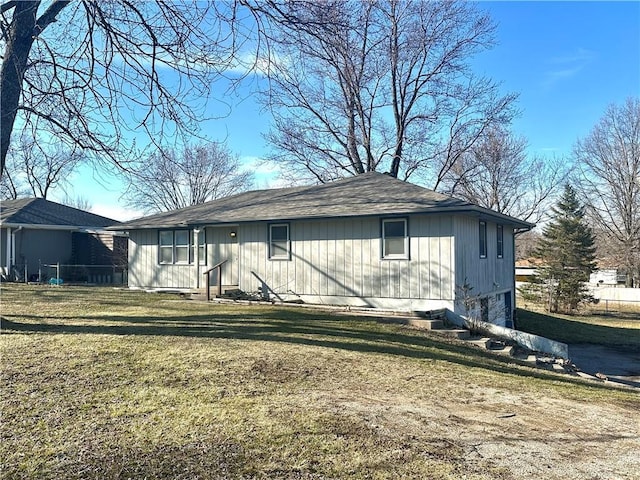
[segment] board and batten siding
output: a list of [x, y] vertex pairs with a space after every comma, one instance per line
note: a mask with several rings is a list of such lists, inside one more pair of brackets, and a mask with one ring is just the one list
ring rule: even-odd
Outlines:
[[[201, 265], [200, 271], [203, 272], [209, 268], [214, 266], [223, 261], [227, 261], [222, 267], [222, 285], [229, 286], [238, 286], [238, 246], [237, 233], [238, 227], [207, 227], [205, 232], [207, 263], [206, 268]], [[212, 272], [210, 280], [211, 286], [217, 283], [216, 273]]]
[[410, 259], [382, 259], [381, 218], [354, 218], [287, 222], [290, 228], [291, 260], [268, 259], [268, 222], [241, 225], [238, 230], [239, 247], [240, 289], [249, 292], [268, 289], [271, 297], [291, 300], [297, 298], [309, 301], [395, 307], [403, 302], [389, 302], [384, 300], [453, 300], [454, 291], [453, 232], [453, 221], [451, 217], [424, 215], [407, 216], [410, 242]]
[[[155, 229], [147, 230], [131, 230], [129, 236], [129, 286], [136, 288], [192, 289], [196, 287], [196, 275], [200, 275], [199, 286], [204, 287], [205, 278], [203, 272], [222, 261], [227, 260], [222, 269], [222, 285], [238, 285], [238, 252], [237, 237], [233, 237], [230, 233], [236, 231], [237, 227], [209, 227], [201, 230], [206, 236], [206, 265], [201, 265], [197, 274], [195, 264], [160, 264], [158, 248], [159, 230]], [[210, 284], [215, 285], [217, 280], [215, 273], [212, 272]]]
[[131, 230], [129, 234], [129, 243], [128, 254], [129, 262], [128, 283], [130, 287], [139, 288], [164, 288], [187, 289], [194, 287], [195, 277], [195, 267], [191, 265], [165, 265], [159, 264], [158, 240], [158, 230]]
[[455, 232], [457, 240], [456, 253], [456, 284], [460, 286], [467, 282], [473, 287], [475, 294], [479, 295], [486, 294], [498, 290], [512, 289], [514, 277], [513, 242], [512, 226], [505, 225], [503, 229], [503, 258], [497, 258], [497, 223], [487, 221], [487, 258], [480, 258], [479, 225], [479, 219], [471, 217], [457, 216], [455, 222]]
[[[480, 220], [476, 217], [457, 216], [455, 220], [456, 251], [455, 256], [455, 275], [456, 293], [459, 298], [454, 311], [461, 314], [469, 314], [464, 311], [461, 287], [466, 284], [471, 288], [469, 295], [478, 298], [487, 297], [489, 305], [489, 320], [493, 323], [504, 324], [505, 318], [505, 305], [504, 294], [511, 295], [511, 305], [515, 306], [514, 283], [515, 279], [513, 230], [511, 225], [503, 225], [503, 257], [498, 259], [497, 250], [497, 226], [495, 222], [487, 221], [487, 253], [486, 258], [480, 258], [479, 224]], [[477, 307], [473, 313], [479, 314], [480, 309], [479, 300]]]

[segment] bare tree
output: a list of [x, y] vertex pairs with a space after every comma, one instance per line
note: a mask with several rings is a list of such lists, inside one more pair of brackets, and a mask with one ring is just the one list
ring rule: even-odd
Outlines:
[[611, 105], [589, 135], [577, 142], [574, 148], [574, 155], [579, 167], [580, 187], [592, 219], [598, 229], [610, 242], [609, 248], [619, 260], [619, 266], [625, 269], [627, 274], [626, 285], [630, 287], [640, 282], [640, 98], [629, 98], [622, 106]]
[[542, 235], [536, 229], [516, 234], [518, 235], [515, 238], [515, 260], [517, 261], [530, 259], [535, 257]]
[[18, 198], [24, 196], [47, 198], [53, 190], [65, 186], [68, 182], [70, 176], [78, 165], [84, 158], [82, 154], [74, 148], [70, 149], [58, 143], [48, 143], [44, 140], [39, 142], [35, 139], [23, 135], [17, 144], [10, 148], [7, 163], [8, 168], [2, 180], [2, 198]]
[[251, 187], [253, 179], [253, 173], [241, 170], [238, 155], [233, 155], [224, 144], [210, 143], [196, 146], [188, 146], [179, 151], [173, 150], [160, 151], [151, 155], [130, 172], [128, 189], [125, 195], [128, 205], [150, 213], [171, 210], [197, 204], [243, 191]]
[[63, 204], [80, 210], [91, 211], [92, 205], [89, 199], [82, 195], [78, 195], [74, 196], [70, 194], [66, 192], [61, 202]]
[[321, 182], [345, 175], [352, 175], [374, 170], [387, 170], [391, 175], [406, 179], [415, 173], [432, 180], [435, 186], [459, 154], [469, 148], [489, 125], [508, 121], [512, 114], [513, 95], [500, 96], [495, 83], [485, 78], [477, 78], [469, 70], [468, 59], [492, 45], [493, 23], [472, 4], [455, 1], [450, 2], [344, 1], [335, 0], [321, 3], [295, 2], [288, 4], [287, 16], [302, 20], [298, 22], [281, 22], [275, 27], [269, 76], [271, 87], [265, 101], [274, 114], [274, 127], [267, 137], [275, 148], [271, 160], [286, 163], [293, 177], [310, 176]]
[[0, 173], [4, 171], [6, 157], [13, 132], [47, 132], [69, 145], [75, 145], [87, 154], [95, 153], [95, 158], [108, 158], [116, 162], [122, 161], [121, 151], [126, 144], [127, 132], [146, 132], [148, 140], [159, 145], [181, 133], [196, 133], [213, 80], [235, 62], [233, 55], [242, 49], [242, 44], [252, 33], [240, 30], [241, 20], [238, 10], [243, 2], [231, 0], [225, 3], [182, 0], [145, 2], [84, 0], [75, 2], [55, 0], [49, 2], [6, 0], [0, 6], [0, 45], [3, 49], [0, 73]]
[[503, 128], [494, 128], [486, 131], [472, 148], [458, 157], [444, 178], [444, 185], [448, 193], [492, 210], [536, 223], [543, 219], [554, 199], [555, 194], [560, 190], [570, 172], [567, 162], [558, 158], [545, 159], [527, 156], [527, 141], [522, 137], [518, 137]]
[[0, 200], [6, 200], [15, 199], [29, 196], [29, 192], [25, 185], [19, 180], [18, 175], [14, 172], [18, 172], [17, 159], [10, 155], [7, 158], [7, 170], [0, 179]]

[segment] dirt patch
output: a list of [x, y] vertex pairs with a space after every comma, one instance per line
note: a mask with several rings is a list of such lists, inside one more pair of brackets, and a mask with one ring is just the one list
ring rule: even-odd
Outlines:
[[638, 413], [615, 406], [598, 406], [567, 400], [520, 396], [485, 388], [471, 388], [468, 397], [443, 399], [435, 403], [431, 401], [420, 402], [400, 396], [375, 396], [357, 397], [347, 392], [330, 396], [318, 396], [312, 399], [326, 409], [361, 418], [381, 435], [397, 439], [401, 437], [408, 438], [423, 445], [426, 452], [434, 445], [445, 445], [449, 452], [463, 459], [466, 471], [480, 474], [484, 470], [491, 471], [490, 478], [521, 479], [539, 478], [552, 479], [639, 479], [640, 459], [637, 454], [640, 447], [640, 424], [636, 421], [628, 421]]

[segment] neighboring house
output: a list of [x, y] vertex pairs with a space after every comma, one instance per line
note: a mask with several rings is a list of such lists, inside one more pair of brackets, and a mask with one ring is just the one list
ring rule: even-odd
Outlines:
[[127, 239], [122, 234], [106, 231], [105, 227], [119, 224], [115, 220], [40, 198], [25, 198], [0, 202], [0, 265], [4, 277], [25, 279], [24, 275], [26, 270], [26, 279], [36, 280], [43, 265], [51, 264], [82, 265], [109, 265], [126, 262]]
[[537, 274], [537, 269], [544, 265], [542, 259], [532, 258], [527, 258], [515, 262], [516, 283], [525, 282], [523, 283], [531, 282], [533, 276]]
[[134, 288], [191, 289], [202, 287], [204, 272], [222, 261], [222, 284], [236, 287], [245, 292], [260, 292], [262, 296], [285, 301], [295, 300], [311, 303], [362, 306], [408, 311], [421, 311], [445, 308], [465, 314], [472, 303], [478, 316], [499, 324], [510, 323], [515, 305], [514, 250], [514, 230], [529, 230], [532, 224], [378, 173], [367, 173], [323, 185], [253, 191], [182, 209], [130, 221], [117, 227], [129, 232], [129, 286]]

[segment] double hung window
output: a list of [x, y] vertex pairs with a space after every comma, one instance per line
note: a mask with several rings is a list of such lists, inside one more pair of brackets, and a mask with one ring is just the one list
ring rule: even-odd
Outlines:
[[277, 259], [290, 260], [290, 247], [289, 224], [269, 224], [269, 258], [279, 260]]
[[382, 219], [382, 259], [409, 259], [409, 247], [408, 226], [406, 217], [399, 219]]
[[[193, 240], [194, 234], [193, 230], [179, 229], [181, 230], [163, 230], [159, 231], [159, 264], [192, 264], [195, 258], [194, 251], [194, 244]], [[199, 261], [200, 264], [206, 264], [206, 248], [205, 231], [201, 230], [198, 235]]]

